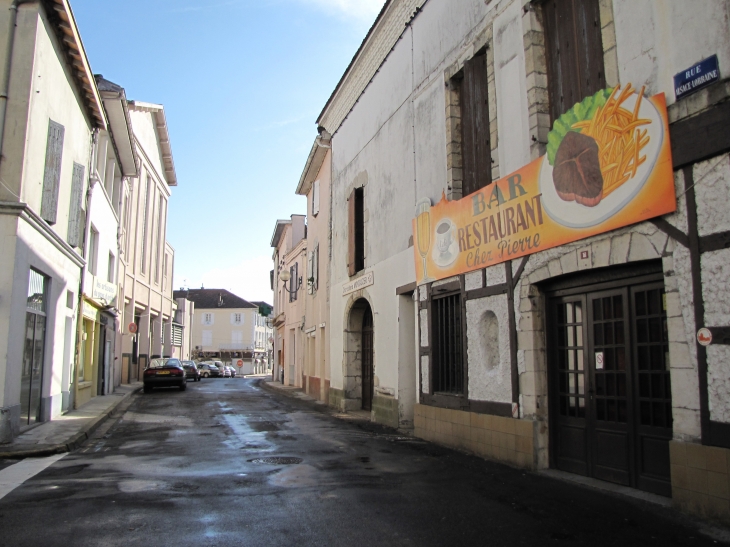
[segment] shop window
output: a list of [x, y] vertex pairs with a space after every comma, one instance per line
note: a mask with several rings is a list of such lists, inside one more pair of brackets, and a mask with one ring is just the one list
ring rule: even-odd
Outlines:
[[542, 6], [545, 30], [546, 56], [548, 75], [549, 108], [552, 122], [583, 99], [606, 87], [599, 7], [599, 0], [547, 0]]
[[353, 189], [348, 200], [348, 275], [353, 276], [364, 268], [364, 187]]
[[433, 357], [433, 392], [438, 393], [464, 394], [464, 364], [463, 354], [461, 297], [459, 293], [432, 299], [432, 335]]
[[41, 206], [41, 217], [49, 224], [55, 224], [57, 216], [63, 145], [65, 129], [62, 125], [50, 120], [49, 121], [43, 183], [43, 188]]

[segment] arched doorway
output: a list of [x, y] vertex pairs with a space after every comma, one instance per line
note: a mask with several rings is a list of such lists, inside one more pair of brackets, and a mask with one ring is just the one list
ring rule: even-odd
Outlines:
[[374, 315], [368, 301], [364, 298], [359, 298], [350, 307], [347, 317], [347, 328], [345, 332], [344, 389], [343, 410], [372, 410], [374, 383]]
[[373, 319], [372, 312], [369, 305], [364, 313], [362, 323], [362, 357], [361, 361], [362, 365], [362, 370], [361, 374], [362, 380], [362, 410], [372, 410], [372, 404], [374, 385], [373, 354]]

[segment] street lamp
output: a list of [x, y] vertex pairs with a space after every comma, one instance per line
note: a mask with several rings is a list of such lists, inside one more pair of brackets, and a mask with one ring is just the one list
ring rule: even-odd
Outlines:
[[280, 273], [279, 277], [282, 282], [283, 280], [283, 288], [288, 292], [292, 294], [296, 294], [302, 285], [302, 278], [301, 275], [298, 279], [294, 280], [295, 287], [291, 290], [287, 288], [286, 284], [291, 278], [291, 274], [285, 270]]

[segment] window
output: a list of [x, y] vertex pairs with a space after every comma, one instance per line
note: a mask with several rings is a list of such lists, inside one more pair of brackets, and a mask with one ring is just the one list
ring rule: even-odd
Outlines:
[[297, 300], [297, 292], [294, 288], [298, 288], [298, 263], [295, 262], [290, 268], [290, 276], [289, 287], [289, 301], [291, 302]]
[[462, 394], [464, 390], [464, 372], [462, 334], [461, 299], [460, 294], [454, 294], [443, 297], [434, 298], [432, 302], [432, 334], [433, 356], [433, 393], [443, 393]]
[[84, 178], [85, 168], [84, 166], [74, 162], [73, 167], [71, 197], [69, 211], [67, 241], [72, 247], [81, 247], [84, 235], [84, 213], [82, 209], [83, 203]]
[[315, 180], [313, 184], [312, 193], [312, 215], [317, 216], [320, 207], [319, 202], [319, 180]]
[[586, 97], [606, 87], [604, 68], [599, 7], [599, 0], [549, 0], [543, 4], [543, 11], [545, 27], [545, 45], [548, 74], [548, 86], [550, 114], [553, 121]]
[[205, 325], [213, 325], [214, 321], [212, 313], [205, 313], [203, 314], [202, 315], [202, 324]]
[[233, 347], [234, 345], [236, 350], [238, 347], [243, 345], [243, 332], [241, 331], [232, 331], [231, 334], [231, 343]]
[[318, 271], [319, 249], [319, 245], [317, 244], [312, 251], [309, 252], [308, 257], [307, 286], [308, 293], [313, 294], [318, 290]]
[[114, 254], [110, 252], [108, 258], [108, 262], [107, 281], [110, 283], [114, 283], [115, 277], [115, 266], [116, 262]]
[[141, 273], [145, 273], [146, 269], [147, 241], [147, 225], [149, 214], [148, 210], [150, 199], [150, 194], [152, 190], [152, 181], [150, 176], [148, 175], [145, 180], [145, 186], [143, 195], [140, 197], [144, 200], [142, 212], [143, 213], [142, 222], [142, 242], [141, 265]]
[[364, 188], [361, 187], [353, 189], [348, 202], [348, 273], [351, 276], [364, 269]]
[[89, 273], [93, 275], [97, 275], [98, 250], [99, 238], [99, 234], [97, 230], [92, 226], [90, 232], [89, 242], [89, 246], [87, 254], [87, 265]]
[[490, 184], [492, 167], [491, 156], [489, 116], [487, 65], [486, 53], [481, 52], [465, 62], [463, 69], [459, 74], [452, 79], [452, 83], [458, 94], [458, 100], [461, 112], [461, 134], [456, 136], [461, 138], [461, 149], [463, 173], [462, 188], [461, 196], [466, 196]]
[[208, 330], [204, 330], [203, 332], [202, 330], [202, 340], [201, 345], [204, 347], [210, 347], [214, 344], [213, 343], [212, 331]]
[[55, 224], [57, 216], [58, 200], [60, 181], [63, 146], [65, 127], [49, 119], [43, 184], [43, 188], [41, 206], [41, 217], [49, 224]]
[[238, 324], [240, 325], [242, 321], [242, 317], [241, 313], [234, 313], [233, 316], [233, 322], [234, 324]]
[[159, 284], [160, 259], [161, 243], [166, 210], [164, 197], [161, 193], [159, 196], [157, 228], [155, 258], [155, 282]]

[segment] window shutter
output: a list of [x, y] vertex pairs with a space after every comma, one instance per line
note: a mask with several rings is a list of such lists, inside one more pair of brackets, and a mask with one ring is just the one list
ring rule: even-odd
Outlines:
[[319, 180], [315, 180], [313, 184], [312, 199], [312, 213], [315, 217], [319, 212]]
[[313, 294], [314, 290], [313, 278], [314, 276], [313, 269], [314, 271], [314, 251], [309, 251], [307, 259], [307, 290], [308, 294]]
[[41, 209], [41, 217], [50, 224], [55, 224], [57, 217], [58, 198], [60, 183], [61, 165], [64, 134], [65, 130], [63, 126], [49, 119], [43, 186]]
[[356, 268], [356, 196], [355, 198], [356, 189], [353, 189], [348, 200], [348, 276], [354, 276], [357, 271]]
[[314, 291], [318, 290], [318, 285], [319, 263], [319, 245], [317, 244], [314, 250], [313, 265], [313, 279], [314, 277], [313, 286]]
[[83, 233], [80, 228], [84, 224], [82, 216], [82, 205], [85, 167], [84, 166], [74, 162], [73, 166], [72, 187], [71, 198], [69, 212], [67, 242], [73, 247], [81, 247], [83, 240]]
[[299, 282], [298, 281], [299, 276], [298, 275], [298, 262], [295, 262], [294, 267], [294, 275], [292, 278], [292, 285], [294, 289], [293, 298], [295, 300], [297, 299], [298, 295]]
[[464, 76], [461, 86], [462, 130], [463, 196], [468, 195], [491, 183], [491, 156], [488, 100], [487, 91], [488, 87], [487, 78], [486, 55], [482, 54], [474, 57], [466, 62], [463, 70]]
[[587, 0], [579, 2], [562, 2], [550, 0], [543, 5], [548, 76], [549, 108], [552, 122], [583, 99], [606, 87], [598, 0]]
[[295, 297], [293, 290], [293, 288], [295, 285], [295, 270], [294, 266], [291, 266], [290, 269], [289, 291], [289, 300], [290, 302], [294, 301]]

